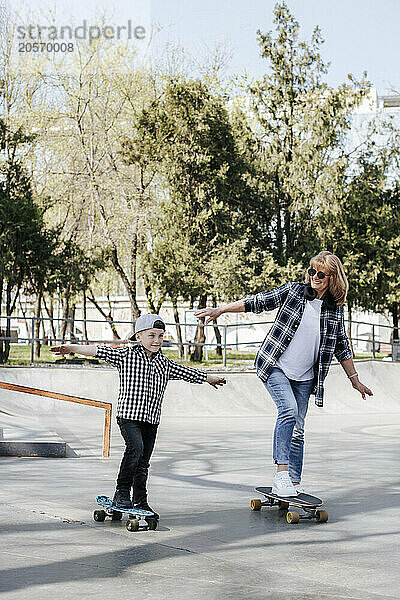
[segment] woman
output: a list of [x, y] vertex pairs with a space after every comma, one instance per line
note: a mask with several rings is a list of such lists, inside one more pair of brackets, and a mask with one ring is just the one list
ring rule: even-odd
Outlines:
[[347, 297], [348, 284], [340, 259], [329, 251], [323, 251], [311, 259], [305, 283], [290, 282], [268, 292], [261, 292], [225, 306], [201, 309], [194, 314], [199, 318], [208, 317], [206, 324], [227, 312], [250, 312], [258, 313], [279, 308], [275, 321], [260, 348], [255, 361], [257, 374], [270, 394], [278, 409], [273, 444], [273, 457], [277, 467], [272, 492], [281, 496], [291, 496], [304, 492], [301, 481], [304, 441], [304, 424], [310, 394], [314, 394], [316, 406], [323, 406], [323, 386], [333, 355], [340, 362], [352, 385], [365, 398], [365, 394], [372, 395], [371, 390], [359, 381], [344, 325], [343, 305]]

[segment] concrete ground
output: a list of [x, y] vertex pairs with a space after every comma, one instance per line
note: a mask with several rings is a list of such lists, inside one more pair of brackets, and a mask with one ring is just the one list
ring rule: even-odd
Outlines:
[[[400, 429], [399, 364], [368, 361], [357, 364], [362, 380], [372, 388], [375, 396], [365, 402], [352, 389], [338, 364], [331, 368], [323, 410], [311, 405], [307, 419], [304, 482], [307, 491], [323, 498], [330, 519], [325, 524], [308, 521], [287, 525], [284, 512], [272, 507], [253, 513], [248, 508], [249, 499], [259, 497], [252, 489], [258, 485], [269, 485], [272, 479], [271, 436], [275, 414], [271, 401], [253, 373], [227, 374], [228, 384], [222, 389], [171, 382], [153, 460], [149, 484], [151, 505], [161, 514], [159, 530], [129, 533], [124, 522], [95, 523], [92, 518], [97, 493], [112, 494], [123, 446], [116, 427], [113, 431], [111, 459], [101, 459], [102, 411], [86, 407], [56, 404], [44, 399], [35, 401], [0, 390], [0, 408], [7, 426], [18, 422], [51, 432], [66, 440], [80, 457], [63, 459], [25, 458], [1, 458], [0, 513], [0, 591], [5, 599], [70, 599], [102, 596], [114, 598], [234, 600], [400, 599], [398, 584], [400, 501], [399, 435]], [[59, 380], [54, 379], [56, 370], [0, 369], [0, 381], [8, 381], [92, 397], [105, 400], [113, 372], [106, 369], [59, 371]], [[92, 389], [84, 389], [81, 378], [89, 381], [93, 374]]]

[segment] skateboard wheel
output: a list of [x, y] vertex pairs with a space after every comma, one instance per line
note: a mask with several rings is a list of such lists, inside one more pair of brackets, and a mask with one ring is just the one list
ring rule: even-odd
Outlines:
[[126, 529], [131, 532], [135, 532], [139, 530], [139, 519], [128, 519], [128, 520], [126, 523]]
[[93, 516], [94, 520], [98, 522], [102, 522], [104, 521], [106, 516], [106, 512], [103, 510], [95, 510], [93, 514]]
[[156, 518], [146, 517], [145, 519], [148, 525], [148, 529], [151, 530], [156, 530], [158, 525], [158, 522]]
[[289, 502], [283, 501], [279, 501], [278, 503], [279, 509], [282, 509], [287, 510], [289, 507]]
[[112, 511], [112, 515], [111, 517], [113, 521], [118, 521], [122, 519], [122, 513], [119, 511], [114, 510]]
[[325, 510], [317, 510], [316, 513], [316, 518], [317, 522], [327, 522], [328, 520], [328, 512]]
[[296, 511], [288, 511], [286, 515], [286, 519], [289, 524], [294, 524], [299, 522], [300, 516], [298, 512]]
[[250, 502], [250, 510], [255, 511], [260, 511], [261, 509], [262, 504], [260, 499], [252, 499]]

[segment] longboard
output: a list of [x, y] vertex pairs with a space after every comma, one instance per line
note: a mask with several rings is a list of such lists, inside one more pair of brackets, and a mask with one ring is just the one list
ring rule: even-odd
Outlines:
[[128, 518], [126, 525], [127, 531], [138, 531], [140, 526], [140, 520], [143, 519], [146, 521], [145, 529], [154, 530], [157, 528], [158, 521], [153, 512], [133, 507], [129, 508], [120, 507], [113, 504], [112, 500], [108, 496], [100, 495], [95, 498], [97, 503], [97, 504], [103, 507], [103, 510], [95, 510], [93, 514], [94, 521], [103, 522], [108, 515], [114, 521], [121, 520], [123, 514], [127, 514]]
[[316, 510], [324, 503], [321, 499], [317, 497], [302, 493], [295, 496], [286, 497], [277, 495], [272, 492], [272, 487], [256, 487], [255, 490], [267, 499], [263, 502], [259, 499], [252, 499], [250, 502], [250, 509], [253, 511], [260, 511], [262, 506], [277, 506], [282, 509], [288, 509], [290, 505], [300, 508], [307, 514], [303, 515], [296, 511], [291, 510], [287, 512], [286, 517], [288, 523], [298, 523], [300, 519], [311, 519], [315, 518], [318, 522], [326, 522], [328, 519], [328, 512], [325, 510]]

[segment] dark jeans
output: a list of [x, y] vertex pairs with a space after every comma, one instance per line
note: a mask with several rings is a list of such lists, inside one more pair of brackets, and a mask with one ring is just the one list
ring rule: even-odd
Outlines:
[[126, 445], [125, 452], [121, 462], [120, 468], [117, 480], [117, 489], [131, 490], [133, 487], [133, 499], [134, 503], [139, 503], [147, 499], [147, 490], [146, 486], [147, 482], [150, 457], [153, 451], [157, 433], [158, 425], [142, 421], [133, 420], [117, 417], [117, 422]]

